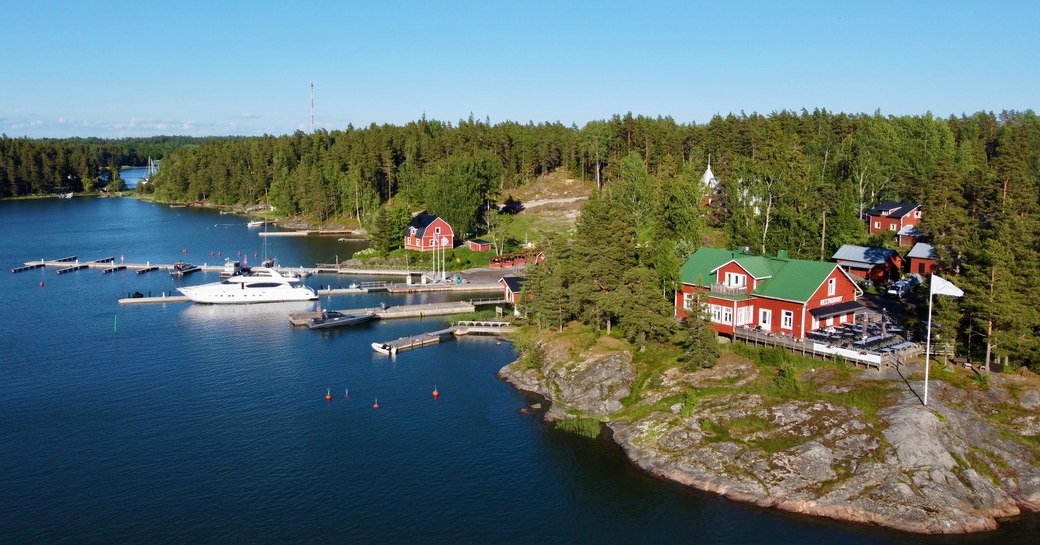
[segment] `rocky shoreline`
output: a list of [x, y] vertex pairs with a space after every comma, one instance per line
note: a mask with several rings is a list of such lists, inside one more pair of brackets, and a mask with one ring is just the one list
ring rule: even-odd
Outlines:
[[[691, 372], [676, 368], [666, 369], [652, 388], [643, 388], [636, 406], [643, 411], [622, 410], [623, 401], [636, 386], [637, 375], [630, 352], [596, 346], [575, 356], [552, 342], [541, 342], [539, 364], [520, 360], [504, 367], [498, 375], [519, 389], [543, 396], [551, 404], [544, 417], [549, 421], [580, 416], [601, 419], [634, 464], [650, 474], [739, 501], [800, 513], [924, 534], [957, 534], [994, 530], [1002, 519], [1040, 509], [1040, 461], [1035, 447], [1020, 439], [1040, 436], [1040, 379], [1031, 374], [993, 376], [987, 389], [962, 389], [941, 380], [930, 382], [930, 406], [923, 407], [914, 391], [922, 391], [923, 384], [914, 380], [904, 381], [896, 370], [860, 371], [840, 376], [824, 362], [798, 379], [826, 394], [818, 400], [777, 400], [745, 389], [771, 371], [745, 359], [731, 358], [713, 368]], [[834, 400], [864, 392], [883, 392], [885, 404], [873, 414]], [[683, 393], [710, 388], [712, 394], [692, 401]], [[992, 416], [1002, 409], [1005, 413], [997, 423]]]

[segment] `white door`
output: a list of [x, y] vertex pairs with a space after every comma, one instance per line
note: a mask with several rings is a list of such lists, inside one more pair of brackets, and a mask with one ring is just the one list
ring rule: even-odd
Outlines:
[[767, 331], [771, 330], [771, 310], [767, 309], [760, 309], [759, 316], [759, 324], [763, 330]]

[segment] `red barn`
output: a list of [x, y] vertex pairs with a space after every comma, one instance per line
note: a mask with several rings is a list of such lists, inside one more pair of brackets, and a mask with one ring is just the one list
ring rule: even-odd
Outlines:
[[789, 259], [783, 250], [776, 257], [756, 256], [734, 251], [702, 247], [683, 265], [680, 275], [682, 287], [675, 295], [676, 315], [684, 317], [699, 304], [710, 319], [713, 330], [731, 336], [737, 327], [756, 328], [803, 338], [812, 330], [854, 321], [854, 314], [864, 308], [857, 300], [862, 293], [852, 278], [834, 263]]
[[454, 247], [454, 234], [450, 225], [442, 218], [422, 212], [414, 217], [406, 228], [404, 238], [404, 248], [419, 251], [429, 251], [446, 248], [450, 249]]
[[868, 212], [868, 230], [870, 234], [889, 231], [898, 236], [900, 246], [911, 245], [922, 237], [917, 228], [921, 220], [921, 208], [919, 204], [904, 202], [881, 202]]
[[907, 255], [909, 262], [909, 274], [918, 274], [922, 276], [926, 276], [931, 275], [935, 267], [936, 254], [933, 247], [930, 244], [918, 242]]

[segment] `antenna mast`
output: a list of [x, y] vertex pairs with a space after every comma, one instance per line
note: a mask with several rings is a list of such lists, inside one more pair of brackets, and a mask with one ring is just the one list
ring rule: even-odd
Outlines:
[[311, 121], [311, 132], [314, 133], [314, 124], [315, 120], [314, 111], [314, 82], [312, 79], [310, 82], [310, 99]]

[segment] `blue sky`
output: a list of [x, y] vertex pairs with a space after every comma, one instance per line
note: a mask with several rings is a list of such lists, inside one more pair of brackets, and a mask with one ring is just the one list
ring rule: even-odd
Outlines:
[[623, 113], [670, 116], [680, 122], [706, 123], [715, 114], [825, 108], [834, 111], [950, 115], [986, 110], [1035, 109], [1040, 87], [1040, 2], [806, 1], [727, 2], [603, 1], [346, 2], [106, 1], [0, 0], [0, 133], [29, 137], [270, 134], [310, 131], [310, 80], [315, 82], [315, 126], [332, 129], [376, 123], [402, 124], [423, 116], [453, 122], [470, 116], [500, 121], [583, 123]]

